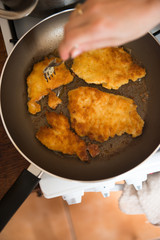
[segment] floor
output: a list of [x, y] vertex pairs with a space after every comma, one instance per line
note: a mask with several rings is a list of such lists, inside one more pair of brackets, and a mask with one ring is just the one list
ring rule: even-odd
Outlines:
[[43, 196], [38, 198], [36, 193], [32, 193], [17, 212], [2, 232], [0, 236], [0, 240], [67, 240], [151, 240], [160, 238], [160, 227], [153, 226], [149, 223], [144, 215], [127, 215], [121, 212], [118, 207], [118, 200], [122, 192], [113, 192], [110, 197], [104, 198], [101, 193], [85, 193], [81, 204], [72, 205], [68, 206], [66, 202], [60, 197], [52, 199], [45, 199]]

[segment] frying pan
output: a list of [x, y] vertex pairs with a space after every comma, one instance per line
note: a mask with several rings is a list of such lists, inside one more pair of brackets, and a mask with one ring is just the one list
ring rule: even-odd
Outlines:
[[[73, 180], [86, 181], [99, 181], [115, 177], [132, 169], [144, 161], [158, 149], [160, 141], [160, 109], [159, 105], [160, 101], [160, 82], [159, 78], [160, 74], [160, 48], [158, 43], [152, 35], [148, 34], [141, 38], [125, 45], [125, 48], [131, 52], [138, 62], [144, 66], [147, 72], [146, 77], [140, 81], [130, 83], [121, 87], [118, 91], [113, 91], [105, 90], [100, 86], [91, 85], [102, 90], [122, 95], [133, 98], [138, 106], [138, 111], [144, 120], [145, 124], [142, 135], [134, 139], [126, 134], [109, 140], [101, 146], [101, 154], [87, 163], [82, 162], [75, 156], [64, 155], [47, 149], [35, 138], [35, 133], [37, 129], [42, 123], [43, 113], [32, 116], [28, 113], [27, 106], [27, 94], [26, 77], [30, 72], [34, 63], [53, 52], [58, 46], [63, 36], [63, 28], [68, 19], [72, 9], [51, 16], [39, 23], [23, 36], [16, 45], [7, 60], [2, 71], [1, 82], [1, 116], [4, 127], [11, 141], [23, 157], [39, 170], [56, 176]], [[38, 182], [40, 178], [25, 170], [16, 182], [13, 188], [5, 195], [0, 204], [1, 230], [9, 219]], [[68, 91], [78, 86], [87, 84], [83, 80], [76, 81], [76, 77], [71, 85], [64, 87], [60, 89], [62, 96], [65, 100]], [[57, 111], [63, 110], [61, 108]]]

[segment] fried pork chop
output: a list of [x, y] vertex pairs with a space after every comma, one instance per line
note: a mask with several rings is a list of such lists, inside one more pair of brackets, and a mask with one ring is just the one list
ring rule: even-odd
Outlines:
[[136, 110], [137, 106], [135, 104], [132, 99], [117, 95], [107, 93], [99, 90], [95, 88], [87, 87], [79, 87], [79, 88], [69, 91], [68, 95], [69, 97], [69, 102], [68, 107], [70, 114], [71, 121], [71, 125], [79, 136], [88, 136], [91, 140], [95, 140], [101, 142], [107, 141], [109, 137], [113, 137], [116, 135], [120, 136], [124, 133], [131, 134], [133, 138], [141, 135], [144, 123], [144, 122], [137, 112]]
[[48, 106], [53, 109], [55, 109], [58, 105], [62, 103], [62, 101], [58, 96], [57, 98], [56, 93], [50, 90], [48, 97]]
[[83, 53], [74, 59], [72, 67], [73, 72], [79, 77], [88, 83], [102, 84], [103, 87], [109, 89], [118, 89], [122, 85], [127, 84], [130, 80], [135, 81], [140, 78], [144, 77], [146, 73], [145, 69], [133, 62], [131, 55], [125, 51], [122, 47], [117, 48], [109, 47], [110, 48], [105, 48], [91, 51]]
[[[37, 114], [36, 113], [41, 111], [41, 107], [39, 103], [37, 103], [42, 97], [49, 94], [51, 89], [52, 90], [62, 85], [65, 85], [73, 81], [73, 77], [70, 72], [66, 67], [64, 63], [56, 67], [55, 66], [55, 71], [56, 75], [53, 74], [53, 78], [52, 76], [51, 79], [48, 79], [48, 83], [45, 79], [43, 75], [43, 71], [54, 58], [45, 58], [44, 60], [35, 64], [32, 71], [27, 78], [28, 92], [28, 94], [29, 100], [27, 104], [28, 106], [28, 111], [33, 114]], [[56, 57], [56, 62], [60, 61], [60, 59]]]
[[44, 145], [49, 149], [56, 151], [59, 151], [65, 154], [71, 154], [69, 155], [76, 154], [82, 161], [86, 161], [88, 160], [87, 149], [86, 143], [78, 136], [70, 130], [70, 125], [68, 119], [62, 114], [58, 114], [54, 112], [47, 112], [46, 114], [47, 120], [49, 124], [52, 127], [49, 127], [45, 126], [40, 128], [36, 135], [37, 139]]

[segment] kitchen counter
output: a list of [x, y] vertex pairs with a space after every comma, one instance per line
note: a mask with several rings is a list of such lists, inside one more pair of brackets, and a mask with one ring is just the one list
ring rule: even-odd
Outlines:
[[[7, 191], [12, 185], [18, 177], [22, 171], [22, 170], [26, 168], [30, 165], [29, 164], [18, 152], [12, 144], [7, 135], [4, 129], [1, 119], [0, 120], [0, 199], [2, 198]], [[7, 57], [7, 55], [4, 44], [2, 34], [0, 29], [0, 73], [1, 73], [4, 63]]]

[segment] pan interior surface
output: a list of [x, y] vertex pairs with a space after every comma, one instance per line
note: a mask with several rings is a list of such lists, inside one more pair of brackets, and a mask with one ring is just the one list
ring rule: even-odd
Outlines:
[[[69, 17], [71, 10], [51, 16], [39, 24], [30, 31], [22, 38], [14, 49], [7, 61], [2, 75], [1, 92], [1, 100], [2, 118], [3, 118], [10, 137], [20, 152], [22, 152], [26, 159], [48, 172], [61, 177], [77, 180], [83, 180], [87, 181], [107, 179], [121, 174], [130, 170], [142, 162], [158, 147], [160, 140], [160, 134], [157, 133], [160, 128], [160, 110], [159, 106], [160, 98], [160, 83], [159, 79], [160, 73], [159, 63], [160, 55], [160, 49], [159, 45], [153, 37], [149, 34], [137, 40], [125, 45], [125, 49], [131, 49], [131, 53], [145, 67], [147, 74], [145, 78], [139, 81], [122, 86], [118, 91], [113, 91], [105, 90], [100, 86], [90, 85], [103, 91], [110, 92], [132, 98], [138, 106], [138, 112], [144, 120], [145, 124], [142, 135], [134, 139], [125, 134], [120, 137], [117, 136], [113, 139], [109, 139], [107, 143], [102, 144], [102, 153], [88, 163], [81, 162], [76, 156], [69, 156], [49, 150], [40, 143], [35, 137], [35, 133], [38, 128], [43, 122], [45, 112], [43, 111], [35, 116], [32, 116], [27, 109], [27, 91], [26, 78], [32, 68], [33, 64], [40, 60], [54, 51], [58, 46], [63, 37], [63, 28]], [[64, 88], [63, 86], [59, 90], [64, 101], [65, 106], [67, 106], [67, 94], [69, 90], [81, 86], [89, 86], [83, 81], [76, 81], [76, 77], [73, 82]], [[61, 106], [57, 108], [57, 112], [64, 111], [65, 115], [69, 114]], [[45, 97], [42, 102], [45, 106]]]

